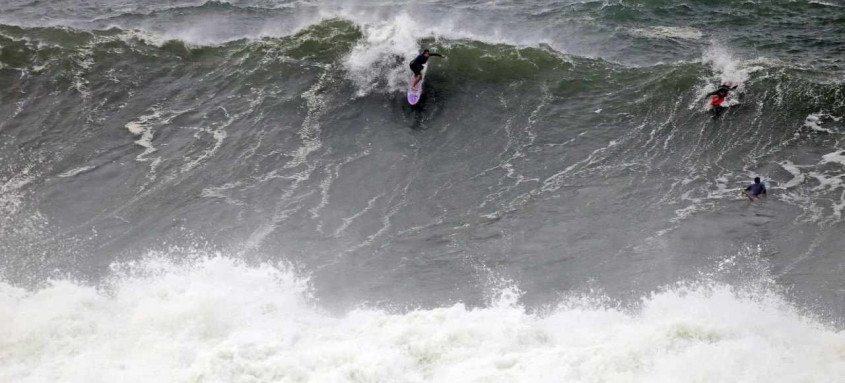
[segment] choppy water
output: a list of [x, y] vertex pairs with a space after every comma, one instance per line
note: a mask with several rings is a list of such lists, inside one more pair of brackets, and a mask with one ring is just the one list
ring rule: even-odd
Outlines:
[[[845, 216], [845, 8], [836, 1], [553, 1], [511, 2], [149, 1], [142, 5], [103, 0], [41, 2], [6, 0], [0, 12], [0, 381], [468, 382], [472, 381], [647, 382], [830, 382], [845, 374]], [[447, 55], [431, 61], [421, 108], [406, 105], [407, 63], [422, 46]], [[703, 96], [722, 81], [740, 85], [722, 119], [711, 119]], [[749, 204], [738, 191], [758, 174], [771, 190], [766, 202]]]

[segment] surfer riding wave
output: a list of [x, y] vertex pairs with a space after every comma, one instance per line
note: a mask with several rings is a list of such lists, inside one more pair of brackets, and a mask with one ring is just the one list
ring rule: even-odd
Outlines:
[[415, 89], [422, 78], [422, 71], [429, 58], [432, 56], [439, 57], [443, 57], [445, 56], [435, 53], [431, 53], [429, 49], [424, 49], [415, 59], [410, 62], [410, 68], [414, 74], [414, 78], [413, 83], [411, 87]]
[[727, 106], [723, 106], [730, 91], [735, 90], [739, 85], [722, 84], [718, 89], [712, 92], [708, 93], [705, 97], [711, 97], [710, 102], [711, 109], [714, 118], [718, 118]]

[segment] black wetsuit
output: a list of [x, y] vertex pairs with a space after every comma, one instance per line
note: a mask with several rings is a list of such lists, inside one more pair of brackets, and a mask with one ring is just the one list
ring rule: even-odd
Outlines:
[[766, 189], [763, 183], [754, 183], [746, 188], [745, 190], [746, 192], [749, 196], [749, 198], [754, 197], [758, 197], [762, 195], [766, 195], [767, 193]]
[[718, 96], [724, 98], [728, 96], [730, 90], [736, 89], [739, 85], [731, 87], [730, 87], [726, 85], [721, 85], [719, 89], [710, 93], [709, 93], [704, 97]]
[[430, 53], [428, 58], [423, 54], [418, 55], [415, 59], [411, 61], [410, 66], [411, 69], [415, 75], [421, 75], [421, 72], [428, 60], [431, 56], [442, 57], [442, 55], [435, 53]]

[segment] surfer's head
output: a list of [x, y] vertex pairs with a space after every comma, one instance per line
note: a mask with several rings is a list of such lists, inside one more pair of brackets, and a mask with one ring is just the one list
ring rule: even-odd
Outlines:
[[759, 177], [755, 177], [754, 180], [755, 183], [759, 184], [761, 181]]
[[431, 56], [430, 55], [430, 50], [428, 49], [424, 49], [422, 52], [423, 55], [427, 57]]

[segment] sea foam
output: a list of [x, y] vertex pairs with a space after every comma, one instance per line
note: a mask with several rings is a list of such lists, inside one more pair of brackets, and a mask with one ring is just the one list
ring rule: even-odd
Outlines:
[[179, 263], [168, 261], [169, 254], [160, 254], [141, 261], [113, 265], [113, 276], [96, 288], [68, 280], [56, 280], [32, 292], [0, 282], [0, 381], [17, 382], [198, 382], [720, 382], [830, 382], [845, 375], [845, 335], [801, 314], [774, 292], [750, 292], [717, 283], [698, 283], [666, 289], [644, 296], [636, 309], [622, 309], [598, 297], [574, 298], [542, 312], [533, 312], [520, 305], [516, 288], [504, 288], [487, 307], [472, 308], [459, 303], [435, 308], [396, 312], [377, 308], [361, 308], [338, 315], [325, 312], [312, 297], [308, 281], [288, 267], [268, 265], [249, 266], [217, 254]]

